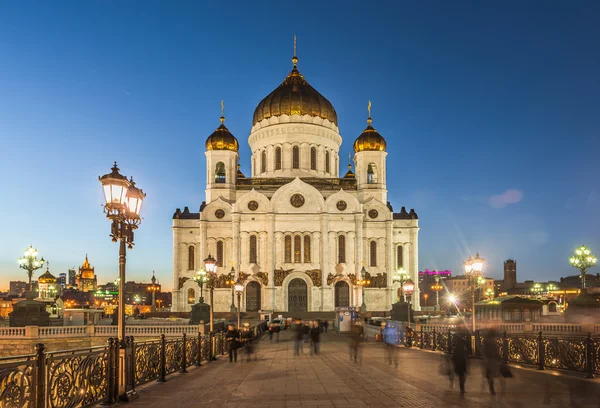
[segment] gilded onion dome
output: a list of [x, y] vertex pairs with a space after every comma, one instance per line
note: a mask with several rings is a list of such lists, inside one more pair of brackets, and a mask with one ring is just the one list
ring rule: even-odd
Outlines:
[[369, 100], [369, 116], [367, 120], [368, 126], [359, 137], [355, 140], [354, 145], [354, 152], [369, 151], [386, 151], [386, 142], [384, 138], [371, 126], [372, 120], [370, 116], [370, 112], [371, 104]]
[[225, 119], [222, 115], [220, 119], [221, 124], [206, 140], [206, 151], [215, 150], [228, 150], [237, 152], [239, 147], [238, 141], [231, 133], [224, 124]]
[[265, 119], [285, 115], [308, 115], [328, 120], [337, 126], [337, 114], [332, 104], [322, 95], [309, 84], [298, 70], [296, 66], [298, 60], [295, 55], [292, 60], [293, 64], [293, 69], [285, 79], [282, 84], [273, 91], [259, 103], [254, 113], [253, 120], [253, 125]]
[[49, 265], [47, 263], [47, 269], [45, 273], [41, 275], [38, 279], [38, 283], [46, 284], [47, 283], [51, 284], [56, 283], [56, 277], [50, 273], [49, 269]]

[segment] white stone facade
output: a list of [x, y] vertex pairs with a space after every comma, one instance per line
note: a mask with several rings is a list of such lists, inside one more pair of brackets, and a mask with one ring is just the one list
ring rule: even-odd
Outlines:
[[[199, 212], [177, 211], [173, 218], [173, 311], [189, 311], [200, 295], [200, 288], [191, 278], [203, 265], [203, 261], [210, 253], [219, 263], [217, 274], [227, 274], [233, 269], [244, 274], [246, 287], [241, 303], [241, 310], [304, 311], [333, 311], [336, 305], [360, 307], [363, 301], [361, 287], [353, 285], [353, 279], [361, 276], [363, 266], [372, 278], [371, 286], [364, 289], [367, 311], [389, 311], [397, 298], [398, 284], [392, 281], [394, 271], [403, 266], [415, 282], [414, 308], [419, 310], [418, 267], [418, 220], [415, 211], [393, 213], [387, 199], [385, 151], [364, 151], [356, 153], [353, 161], [357, 174], [339, 178], [339, 149], [342, 139], [337, 126], [327, 120], [307, 115], [282, 115], [260, 121], [253, 126], [248, 139], [251, 149], [251, 177], [242, 177], [236, 172], [239, 156], [235, 150], [210, 150], [205, 152], [207, 167], [206, 199]], [[219, 288], [214, 291], [214, 311], [229, 311], [232, 300], [231, 288]], [[225, 179], [216, 177], [216, 167], [225, 165]], [[367, 180], [367, 167], [377, 172]], [[204, 296], [207, 302], [210, 296], [205, 288]]]

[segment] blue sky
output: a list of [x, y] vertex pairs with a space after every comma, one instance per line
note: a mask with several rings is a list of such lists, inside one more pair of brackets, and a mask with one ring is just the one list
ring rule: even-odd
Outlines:
[[107, 173], [114, 159], [148, 194], [143, 210], [144, 221], [136, 235], [136, 248], [128, 253], [128, 277], [148, 281], [154, 269], [166, 288], [172, 287], [171, 217], [177, 206], [197, 209], [204, 197], [204, 140], [218, 125], [221, 98], [225, 100], [228, 128], [239, 138], [242, 169], [248, 175], [250, 159], [247, 141], [255, 106], [290, 72], [293, 34], [298, 36], [299, 70], [336, 108], [344, 142], [341, 149], [342, 167], [355, 139], [365, 127], [367, 100], [372, 100], [373, 124], [388, 141], [388, 196], [395, 209], [414, 207], [420, 217], [420, 268], [460, 270], [462, 260], [477, 250], [487, 260], [486, 275], [500, 277], [504, 258], [517, 258], [519, 279], [553, 279], [576, 272], [568, 266], [568, 255], [583, 242], [600, 254], [600, 168], [598, 157], [600, 150], [600, 56], [598, 52], [600, 2], [568, 2], [372, 2], [336, 1], [299, 3], [208, 2], [22, 1], [0, 4], [0, 210], [0, 288], [8, 287], [8, 280], [26, 277], [15, 261], [29, 244], [35, 245], [56, 274], [81, 264], [87, 252], [102, 283], [117, 276], [118, 247], [109, 240], [109, 225], [100, 208], [103, 199], [97, 176]]

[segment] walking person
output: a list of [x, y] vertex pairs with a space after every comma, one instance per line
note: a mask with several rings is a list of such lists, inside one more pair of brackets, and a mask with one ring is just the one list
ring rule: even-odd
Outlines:
[[362, 327], [356, 323], [351, 329], [350, 342], [350, 360], [356, 363], [359, 361], [360, 343], [362, 335]]
[[328, 330], [328, 324], [329, 326], [328, 320], [325, 320], [324, 323], [324, 327], [326, 333]]
[[500, 351], [496, 339], [496, 333], [492, 328], [483, 336], [483, 356], [485, 364], [485, 375], [487, 379], [489, 390], [491, 395], [495, 395], [495, 378], [499, 376], [501, 367], [503, 363], [500, 355]]
[[279, 342], [279, 337], [281, 328], [280, 327], [279, 323], [278, 323], [274, 325], [274, 332], [276, 340], [276, 342]]
[[302, 347], [304, 335], [304, 325], [303, 325], [301, 320], [298, 320], [295, 325], [294, 330], [295, 351], [295, 355], [298, 356], [301, 354], [303, 346]]
[[457, 333], [455, 337], [455, 345], [454, 352], [452, 356], [452, 360], [454, 372], [459, 378], [459, 383], [461, 396], [464, 396], [465, 392], [465, 387], [469, 354], [467, 347], [467, 333]]
[[385, 345], [385, 356], [386, 362], [390, 365], [394, 364], [396, 368], [398, 367], [397, 348], [397, 334], [396, 329], [392, 327], [389, 324], [384, 327], [383, 334], [383, 338]]
[[229, 355], [229, 363], [237, 362], [237, 351], [239, 347], [239, 342], [240, 334], [233, 324], [228, 325], [228, 330], [225, 337], [227, 343]]
[[253, 353], [254, 353], [253, 334], [249, 323], [244, 323], [244, 326], [242, 330], [242, 338], [246, 354], [246, 361], [249, 362]]
[[304, 343], [308, 343], [309, 341], [311, 328], [310, 326], [312, 322], [308, 322], [304, 323], [303, 331], [304, 337]]
[[313, 353], [317, 355], [319, 354], [320, 339], [321, 329], [319, 323], [314, 323], [313, 328], [312, 326], [310, 334], [311, 340], [311, 356]]
[[274, 326], [273, 324], [270, 324], [268, 328], [268, 333], [270, 342], [272, 342], [273, 338]]

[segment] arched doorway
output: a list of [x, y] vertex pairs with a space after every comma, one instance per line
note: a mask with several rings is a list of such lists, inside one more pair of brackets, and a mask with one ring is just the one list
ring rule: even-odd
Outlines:
[[246, 289], [246, 311], [259, 311], [261, 308], [261, 287], [259, 283], [255, 281], [252, 281], [247, 284]]
[[307, 285], [304, 280], [299, 278], [294, 278], [288, 285], [288, 312], [307, 312]]
[[350, 294], [349, 285], [344, 281], [340, 281], [335, 284], [335, 307], [349, 307], [350, 303]]

